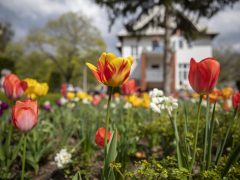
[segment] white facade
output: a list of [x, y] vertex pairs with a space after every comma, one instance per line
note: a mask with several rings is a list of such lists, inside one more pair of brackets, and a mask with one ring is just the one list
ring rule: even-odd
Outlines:
[[[171, 36], [171, 43], [173, 50], [175, 53], [175, 59], [176, 63], [175, 70], [175, 85], [176, 91], [184, 87], [185, 88], [191, 89], [188, 80], [188, 75], [190, 59], [193, 58], [198, 61], [199, 61], [207, 57], [212, 57], [212, 48], [211, 43], [212, 39], [210, 35], [200, 39], [191, 42], [187, 42], [183, 37], [178, 35]], [[143, 52], [155, 52], [161, 54], [163, 54], [164, 47], [163, 42], [163, 38], [162, 34], [158, 35], [145, 35], [141, 37], [125, 36], [121, 36], [121, 42], [120, 46], [122, 55], [124, 57], [131, 55], [134, 56], [135, 60], [133, 66], [132, 65], [131, 77], [139, 81], [141, 77], [141, 56]], [[146, 69], [146, 82], [163, 82], [163, 63], [162, 59], [151, 59], [148, 63]]]
[[188, 74], [190, 62], [190, 59], [193, 58], [197, 61], [199, 61], [207, 57], [212, 57], [212, 50], [211, 41], [210, 37], [207, 37], [196, 40], [189, 43], [182, 37], [178, 37], [174, 36], [176, 37], [172, 37], [172, 44], [175, 45], [174, 50], [175, 48], [176, 66], [176, 73], [175, 82], [176, 82], [175, 86], [177, 90], [186, 87], [187, 89], [191, 89], [191, 88], [188, 81]]
[[[160, 48], [156, 50], [157, 52], [162, 53], [163, 53], [163, 38], [145, 37], [138, 38], [134, 37], [127, 37], [123, 39], [121, 46], [122, 44], [122, 56], [125, 57], [131, 55], [135, 58], [135, 60], [133, 64], [131, 74], [131, 78], [133, 78], [139, 80], [141, 75], [141, 56], [143, 52], [152, 52], [153, 50], [153, 41], [158, 41], [160, 46]], [[159, 61], [155, 59], [146, 67], [146, 73], [147, 77], [146, 78], [148, 82], [154, 82], [163, 81], [162, 72], [161, 60], [159, 60]], [[152, 68], [151, 64], [154, 66], [154, 65], [159, 64], [159, 68]]]

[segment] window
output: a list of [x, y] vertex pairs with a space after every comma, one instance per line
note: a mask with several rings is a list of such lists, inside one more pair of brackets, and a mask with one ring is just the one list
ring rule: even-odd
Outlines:
[[164, 48], [163, 43], [161, 40], [160, 42], [157, 40], [153, 40], [152, 43], [152, 51], [159, 53], [162, 53], [163, 51], [163, 46]]
[[176, 42], [174, 40], [172, 43], [172, 49], [175, 50], [176, 50], [176, 46], [175, 48], [176, 45]]
[[188, 47], [191, 48], [193, 47], [193, 42], [191, 41], [188, 42]]
[[179, 40], [179, 48], [182, 49], [183, 47], [183, 40]]
[[153, 69], [159, 69], [159, 64], [152, 64], [151, 67]]
[[158, 49], [159, 47], [159, 42], [157, 40], [153, 40], [152, 43], [152, 50], [154, 51]]
[[135, 57], [136, 59], [138, 56], [138, 48], [135, 44], [135, 46], [131, 46], [131, 55]]
[[178, 66], [179, 83], [179, 85], [183, 84], [187, 84], [188, 80], [188, 78], [189, 64], [187, 63], [180, 63]]

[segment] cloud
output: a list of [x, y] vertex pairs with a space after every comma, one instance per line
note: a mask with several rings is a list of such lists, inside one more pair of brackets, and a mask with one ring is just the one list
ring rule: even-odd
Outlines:
[[207, 24], [209, 28], [214, 30], [219, 33], [219, 34], [215, 40], [214, 41], [213, 45], [216, 47], [225, 46], [223, 45], [228, 46], [240, 51], [240, 30], [239, 32], [240, 26], [240, 20], [239, 22], [240, 14], [240, 3], [236, 3], [233, 8], [227, 7], [224, 11], [220, 12], [212, 18], [209, 20]]
[[28, 18], [36, 20], [40, 17], [45, 16], [47, 16], [55, 14], [60, 14], [65, 11], [65, 9], [62, 3], [60, 3], [60, 1], [39, 0], [33, 0], [35, 1], [29, 0], [20, 0], [22, 1], [16, 0], [7, 0], [9, 1], [4, 1], [0, 2], [1, 5], [6, 9], [7, 9], [15, 14], [16, 14], [22, 18]]
[[[117, 40], [116, 34], [121, 30], [122, 26], [121, 20], [118, 20], [116, 24], [113, 27], [111, 32], [108, 32], [108, 26], [109, 24], [107, 14], [105, 9], [97, 5], [91, 0], [2, 0], [0, 3], [0, 17], [5, 20], [9, 21], [12, 25], [15, 32], [15, 40], [18, 40], [22, 38], [27, 34], [30, 29], [43, 26], [49, 19], [53, 19], [58, 17], [62, 14], [69, 11], [76, 12], [80, 12], [86, 15], [92, 19], [92, 24], [96, 26], [101, 32], [103, 37], [108, 45], [108, 51], [118, 52], [115, 47]], [[219, 32], [219, 36], [214, 40], [214, 46], [218, 46], [220, 44], [232, 45], [233, 47], [240, 48], [240, 36], [239, 32], [240, 26], [240, 21], [238, 20], [240, 15], [240, 3], [237, 3], [233, 9], [227, 8], [223, 11], [219, 13], [210, 20], [205, 21], [210, 28], [215, 30], [215, 31]]]
[[122, 27], [121, 23], [117, 23], [113, 28], [111, 32], [108, 32], [108, 26], [109, 24], [107, 14], [104, 8], [100, 7], [92, 1], [88, 0], [20, 0], [8, 0], [6, 1], [0, 1], [0, 17], [4, 17], [2, 19], [9, 21], [12, 25], [15, 32], [15, 40], [18, 40], [26, 36], [29, 30], [30, 29], [43, 26], [48, 20], [56, 18], [62, 14], [69, 11], [76, 12], [80, 12], [84, 14], [92, 20], [92, 24], [97, 27], [100, 31], [108, 46], [108, 51], [112, 51], [116, 53], [115, 45], [117, 41], [116, 35], [121, 27]]

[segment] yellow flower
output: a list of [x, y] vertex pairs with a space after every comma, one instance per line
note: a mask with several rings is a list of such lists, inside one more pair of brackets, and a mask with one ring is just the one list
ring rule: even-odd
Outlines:
[[81, 100], [87, 99], [88, 101], [92, 101], [92, 96], [88, 94], [85, 92], [78, 92], [77, 95], [77, 97]]
[[72, 100], [74, 99], [75, 95], [76, 94], [72, 92], [68, 92], [67, 95], [67, 99], [71, 101]]
[[232, 96], [233, 92], [233, 89], [230, 87], [225, 87], [227, 88], [223, 88], [221, 91], [223, 99], [228, 99]]
[[199, 94], [194, 92], [193, 94], [192, 92], [192, 96], [194, 99], [198, 99], [199, 98]]
[[130, 103], [132, 103], [130, 104], [134, 107], [140, 107], [149, 108], [150, 106], [150, 99], [148, 93], [143, 93], [141, 97], [139, 97], [135, 95], [125, 96], [125, 100]]
[[47, 84], [48, 83], [38, 83], [35, 87], [35, 91], [38, 97], [39, 96], [45, 96], [47, 93], [49, 88]]
[[28, 86], [25, 92], [26, 95], [32, 99], [36, 99], [37, 96], [45, 96], [47, 93], [49, 88], [47, 83], [40, 83], [34, 79], [28, 78], [27, 77], [24, 81], [26, 82]]
[[143, 101], [142, 106], [146, 108], [149, 108], [150, 106], [150, 98], [148, 93], [144, 93], [142, 95], [143, 97]]
[[134, 57], [130, 56], [124, 58], [122, 57], [118, 57], [112, 53], [108, 53], [104, 52], [100, 57], [97, 63], [97, 67], [89, 63], [85, 63], [90, 69], [98, 81], [108, 86], [115, 87], [122, 85], [128, 78], [130, 74], [131, 65], [133, 64], [133, 58]]
[[114, 97], [120, 97], [120, 93], [114, 93]]
[[82, 100], [83, 99], [87, 97], [89, 95], [87, 93], [83, 92], [78, 92], [77, 95], [78, 98]]
[[130, 95], [132, 96], [127, 96], [125, 97], [126, 101], [127, 101], [132, 104], [132, 106], [136, 107], [140, 107], [142, 104], [142, 99], [134, 95]]

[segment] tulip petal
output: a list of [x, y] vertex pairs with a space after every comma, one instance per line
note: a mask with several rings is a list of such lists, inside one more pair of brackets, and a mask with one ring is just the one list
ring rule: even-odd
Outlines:
[[192, 58], [190, 62], [190, 68], [188, 76], [189, 82], [194, 91], [195, 91], [200, 94], [208, 94], [212, 92], [217, 82], [220, 70], [220, 64], [213, 58], [206, 58], [197, 63], [197, 62]]
[[101, 82], [101, 79], [99, 75], [96, 67], [90, 63], [86, 63], [86, 64], [88, 67], [92, 72], [96, 78], [97, 80]]
[[102, 53], [99, 59], [99, 62], [105, 63], [106, 61], [110, 62], [114, 59], [118, 57], [116, 55], [112, 53], [108, 53], [104, 52], [105, 53]]
[[129, 76], [132, 63], [133, 63], [133, 58], [134, 57], [130, 56], [126, 58], [122, 58], [118, 57], [112, 53], [104, 53], [106, 52], [102, 53], [97, 63], [97, 67], [96, 67], [93, 65], [88, 63], [86, 64], [90, 69], [91, 70], [98, 81], [108, 86], [110, 86], [114, 87], [119, 86], [127, 80]]
[[32, 100], [26, 100], [24, 101], [17, 101], [15, 105], [12, 110], [12, 119], [15, 127], [20, 130], [24, 132], [31, 130], [36, 124], [37, 122], [38, 110], [37, 106], [37, 102]]
[[18, 128], [19, 129], [24, 132], [29, 130], [33, 128], [33, 127], [36, 123], [35, 122], [35, 116], [34, 112], [30, 109], [25, 110], [19, 111], [18, 116], [17, 114], [18, 118], [16, 121], [16, 125]]

